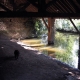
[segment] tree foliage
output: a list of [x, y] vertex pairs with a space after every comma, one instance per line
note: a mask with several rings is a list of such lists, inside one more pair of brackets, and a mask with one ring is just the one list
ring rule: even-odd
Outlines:
[[42, 28], [43, 26], [40, 19], [36, 19], [35, 26], [36, 33], [39, 37], [40, 36], [42, 32]]
[[62, 53], [56, 53], [57, 60], [58, 59], [62, 61], [71, 65], [73, 65], [72, 62], [73, 62], [71, 57], [72, 53], [72, 51], [75, 39], [75, 36], [69, 35], [64, 34], [56, 32], [58, 33], [56, 33], [56, 37], [55, 44], [56, 42], [55, 46], [65, 50], [66, 51], [61, 54]]
[[[57, 32], [56, 31], [55, 38], [55, 45], [53, 46], [61, 48], [65, 50], [65, 53], [64, 51], [61, 55], [61, 53], [56, 53], [55, 51], [56, 58], [64, 62], [69, 64], [69, 65], [73, 66], [72, 52], [73, 46], [76, 39], [76, 36], [71, 35], [64, 33], [66, 34], [64, 34]], [[47, 28], [46, 27], [43, 23], [41, 19], [36, 19], [38, 18], [34, 19], [30, 19], [29, 21], [29, 25], [30, 23], [31, 27], [34, 27], [33, 32], [33, 33], [39, 37], [40, 37], [41, 34], [47, 34], [48, 32]], [[56, 20], [55, 24], [56, 28], [58, 28], [68, 30], [75, 30], [75, 29], [72, 25], [69, 20], [65, 19], [60, 19], [62, 20]], [[80, 23], [78, 23], [77, 26], [80, 26]]]
[[38, 36], [39, 37], [43, 34], [47, 34], [48, 32], [46, 31], [48, 31], [46, 27], [41, 19], [36, 19], [35, 26], [36, 33]]
[[40, 19], [36, 18], [28, 18], [28, 20], [23, 24], [27, 27], [25, 28], [31, 28], [32, 32], [32, 36], [36, 36], [39, 37], [41, 35], [42, 31], [43, 24], [42, 23]]

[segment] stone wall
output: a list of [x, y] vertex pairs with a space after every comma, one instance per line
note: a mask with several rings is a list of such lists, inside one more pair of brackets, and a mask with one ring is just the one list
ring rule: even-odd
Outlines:
[[10, 37], [8, 38], [13, 38], [18, 39], [19, 38], [23, 39], [32, 35], [32, 31], [34, 27], [34, 24], [33, 27], [27, 26], [26, 23], [28, 19], [26, 18], [0, 18], [0, 36], [4, 35]]

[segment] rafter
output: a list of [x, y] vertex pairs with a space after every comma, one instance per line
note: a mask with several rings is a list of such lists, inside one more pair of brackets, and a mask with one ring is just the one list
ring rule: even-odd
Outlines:
[[25, 11], [25, 10], [30, 4], [28, 1], [27, 3], [22, 6], [22, 7], [17, 9], [16, 11]]
[[80, 32], [74, 23], [70, 17], [69, 18], [69, 19], [73, 25], [77, 32], [80, 33]]
[[2, 4], [0, 2], [0, 7], [7, 11], [12, 11], [6, 7]]
[[65, 10], [69, 13], [73, 12], [69, 9], [69, 6], [67, 6], [64, 0], [60, 1], [59, 2], [64, 9]]
[[80, 13], [80, 8], [77, 6], [76, 5], [73, 1], [74, 0], [69, 0], [69, 1], [75, 9], [76, 11], [76, 12]]
[[59, 0], [54, 0], [50, 1], [47, 5], [46, 3], [46, 8], [47, 8], [51, 5], [53, 5]]
[[45, 8], [46, 4], [45, 0], [38, 0], [38, 12], [44, 12], [42, 13], [46, 12], [46, 6]]
[[44, 23], [48, 30], [48, 26], [43, 17], [42, 19]]
[[32, 0], [26, 0], [29, 2], [34, 6], [37, 8], [38, 8], [38, 4], [37, 4]]

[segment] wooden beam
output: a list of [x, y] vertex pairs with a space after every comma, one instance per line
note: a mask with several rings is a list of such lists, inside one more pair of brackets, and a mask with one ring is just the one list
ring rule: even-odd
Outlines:
[[73, 25], [77, 32], [80, 33], [80, 32], [74, 23], [70, 17], [69, 18], [69, 19]]
[[20, 7], [15, 11], [25, 11], [25, 9], [31, 4], [28, 2], [21, 7], [20, 9]]
[[[75, 8], [76, 12], [80, 13], [80, 7], [79, 7], [75, 4], [76, 3], [72, 1], [74, 0], [69, 0], [70, 4]], [[76, 0], [76, 1], [77, 1], [78, 0]]]
[[80, 71], [80, 34], [79, 36], [79, 45], [78, 56], [78, 68]]
[[72, 7], [71, 9], [71, 4], [70, 6], [67, 0], [66, 2], [63, 0], [63, 4], [65, 5], [65, 9], [68, 10], [66, 11], [71, 13], [72, 11], [74, 14], [75, 11], [75, 9], [74, 11]]
[[62, 7], [63, 9], [64, 7], [64, 11], [65, 10], [69, 13], [74, 12], [70, 10], [69, 6], [66, 5], [66, 1], [62, 0], [58, 2]]
[[38, 0], [38, 12], [44, 12], [42, 13], [46, 12], [46, 4], [45, 0]]
[[48, 20], [48, 45], [54, 45], [55, 33], [55, 25], [54, 27], [55, 18], [53, 18], [49, 17]]
[[28, 2], [29, 2], [34, 6], [37, 8], [38, 8], [38, 4], [37, 4], [32, 0], [28, 0]]
[[16, 11], [16, 5], [14, 1], [15, 0], [9, 0], [10, 3], [13, 7], [13, 11]]
[[1, 11], [0, 12], [0, 17], [46, 17], [59, 18], [67, 18], [68, 20], [69, 17], [73, 18], [80, 19], [80, 14], [78, 13], [46, 13], [48, 12], [45, 13], [33, 12], [19, 11], [13, 11], [11, 12], [7, 11], [9, 12]]
[[44, 23], [48, 30], [48, 26], [43, 17], [42, 19]]
[[10, 4], [12, 4], [13, 8], [13, 11], [16, 11], [16, 5], [14, 0], [9, 0]]
[[50, 1], [47, 5], [46, 3], [46, 8], [50, 7], [50, 6], [55, 4], [58, 0], [54, 0]]
[[2, 4], [0, 2], [0, 7], [5, 10], [8, 11], [12, 11], [10, 10]]
[[55, 30], [61, 33], [66, 33], [72, 35], [78, 35], [80, 34], [76, 31], [68, 30], [69, 31], [62, 29], [57, 29]]

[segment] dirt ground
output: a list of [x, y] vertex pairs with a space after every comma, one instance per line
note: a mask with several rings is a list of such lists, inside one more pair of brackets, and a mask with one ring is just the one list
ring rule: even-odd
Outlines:
[[[27, 48], [25, 49], [20, 45], [15, 42], [13, 42], [7, 39], [0, 39], [0, 80], [80, 80], [80, 71], [77, 69], [75, 69], [71, 67], [66, 64], [63, 63], [57, 60], [43, 54], [38, 51], [35, 50], [31, 50]], [[17, 49], [21, 52], [20, 53], [19, 58], [16, 60], [15, 61], [14, 54], [14, 50]]]

